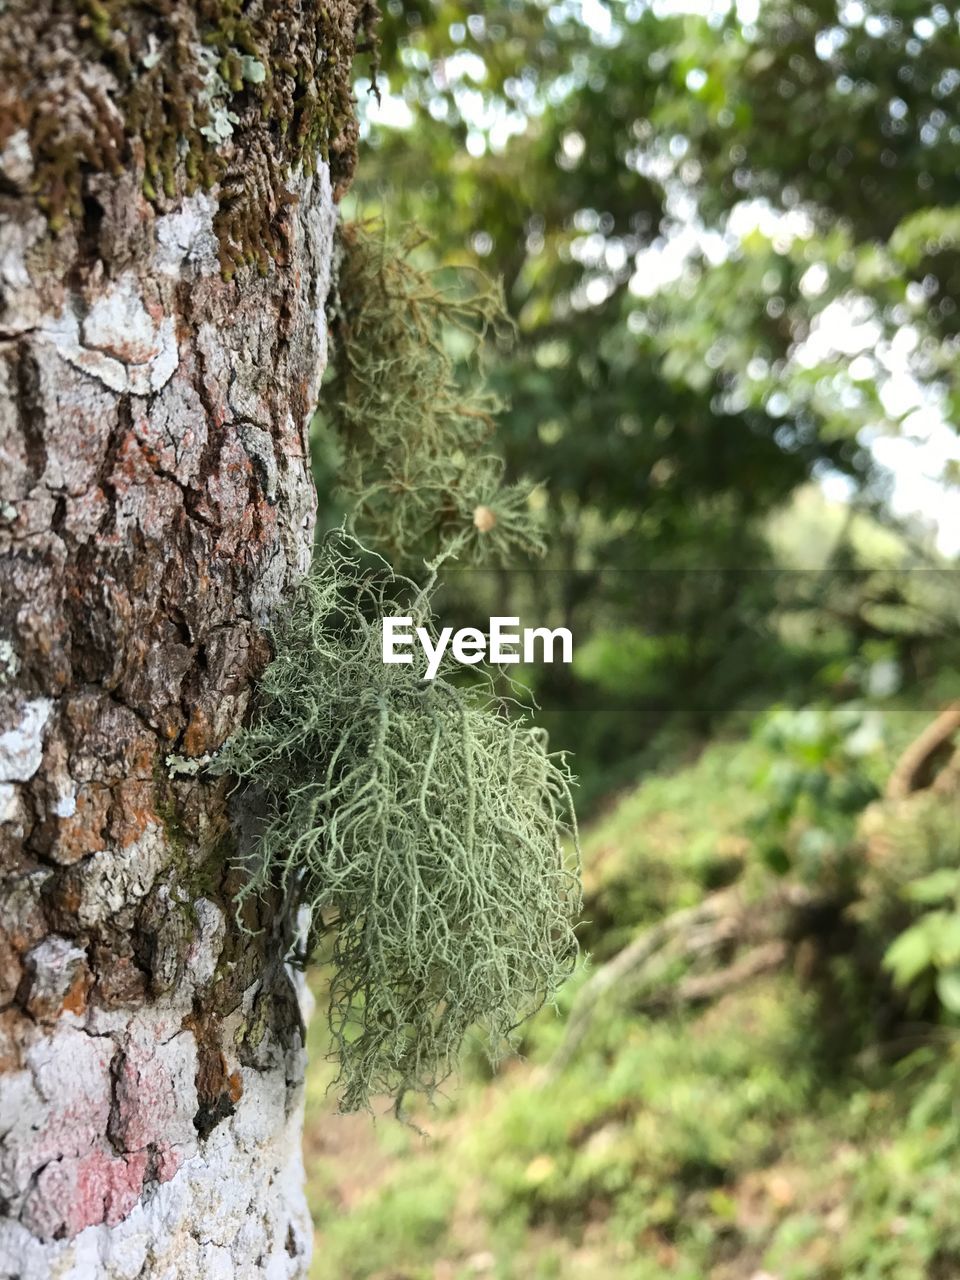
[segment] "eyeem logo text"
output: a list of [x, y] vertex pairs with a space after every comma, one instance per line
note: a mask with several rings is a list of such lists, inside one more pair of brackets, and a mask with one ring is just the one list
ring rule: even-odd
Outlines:
[[427, 629], [419, 626], [411, 631], [412, 617], [388, 616], [383, 619], [382, 659], [385, 664], [409, 664], [413, 662], [412, 648], [417, 640], [427, 660], [425, 679], [435, 679], [448, 645], [454, 661], [467, 665], [474, 665], [486, 660], [495, 665], [543, 662], [554, 663], [557, 644], [560, 648], [560, 661], [568, 665], [572, 661], [573, 635], [568, 628], [525, 628], [519, 631], [519, 617], [491, 617], [488, 635], [476, 628], [466, 627], [454, 633], [451, 627], [442, 627], [435, 644]]

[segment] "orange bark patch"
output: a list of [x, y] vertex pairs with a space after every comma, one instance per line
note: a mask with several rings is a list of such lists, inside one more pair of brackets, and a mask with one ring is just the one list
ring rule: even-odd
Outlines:
[[188, 757], [200, 756], [211, 750], [214, 736], [214, 732], [202, 708], [198, 707], [193, 713], [184, 733], [183, 740], [182, 753]]
[[127, 848], [139, 839], [150, 824], [156, 825], [159, 821], [154, 802], [154, 787], [152, 782], [130, 780], [118, 784], [114, 789], [114, 799], [110, 817], [110, 835], [120, 848]]
[[231, 1101], [235, 1104], [239, 1101], [243, 1094], [243, 1085], [241, 1073], [236, 1071], [227, 1076], [228, 1093]]
[[70, 865], [103, 847], [103, 832], [111, 802], [111, 793], [107, 786], [94, 783], [84, 783], [77, 789], [75, 813], [69, 817], [60, 819], [50, 855], [61, 865]]
[[85, 1011], [87, 1003], [87, 996], [91, 981], [89, 973], [85, 970], [76, 977], [67, 993], [62, 1005], [62, 1011], [69, 1012], [79, 1015]]

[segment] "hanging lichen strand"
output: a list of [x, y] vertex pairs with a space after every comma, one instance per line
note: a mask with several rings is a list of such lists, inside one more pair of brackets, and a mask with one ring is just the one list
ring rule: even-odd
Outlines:
[[[342, 445], [344, 460], [337, 481], [350, 510], [349, 523], [366, 544], [388, 555], [395, 565], [406, 567], [455, 545], [460, 558], [493, 561], [544, 550], [529, 503], [530, 484], [503, 485], [503, 462], [490, 443], [500, 402], [483, 387], [481, 361], [483, 342], [490, 337], [505, 337], [510, 328], [499, 288], [478, 274], [459, 268], [455, 273], [421, 270], [411, 258], [425, 238], [413, 229], [399, 242], [388, 239], [379, 223], [344, 225], [331, 377], [322, 401]], [[458, 381], [452, 344], [461, 368], [468, 370], [469, 386]]]
[[312, 909], [311, 950], [329, 924], [333, 942], [328, 1017], [340, 1064], [341, 1109], [362, 1109], [376, 1093], [430, 1092], [454, 1069], [464, 1036], [475, 1023], [485, 1030], [490, 1054], [495, 1060], [518, 1024], [550, 998], [571, 971], [577, 949], [572, 923], [580, 902], [578, 849], [566, 764], [546, 751], [545, 736], [520, 718], [511, 718], [487, 682], [462, 689], [442, 676], [426, 684], [416, 665], [384, 665], [381, 660], [381, 618], [386, 614], [408, 615], [432, 631], [430, 594], [363, 553], [354, 541], [335, 536], [324, 543], [300, 592], [274, 626], [275, 658], [265, 673], [260, 714], [229, 745], [214, 767], [250, 781], [265, 817], [242, 898], [279, 885]]

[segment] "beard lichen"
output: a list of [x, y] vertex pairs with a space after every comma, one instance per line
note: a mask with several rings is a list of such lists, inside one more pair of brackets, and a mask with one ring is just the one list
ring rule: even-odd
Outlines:
[[482, 385], [483, 344], [508, 338], [511, 330], [500, 288], [477, 272], [433, 270], [419, 266], [414, 256], [427, 239], [413, 227], [394, 240], [378, 222], [350, 222], [342, 226], [338, 289], [333, 318], [334, 348], [321, 408], [344, 453], [336, 482], [349, 511], [348, 527], [402, 569], [439, 552], [454, 550], [460, 559], [494, 561], [544, 551], [537, 520], [529, 504], [531, 484], [504, 482], [504, 463], [490, 443], [501, 402]]
[[571, 971], [578, 950], [572, 924], [579, 905], [579, 852], [566, 762], [525, 719], [511, 715], [488, 681], [462, 687], [443, 675], [427, 683], [416, 665], [386, 665], [381, 660], [381, 618], [404, 614], [432, 631], [431, 582], [422, 590], [340, 534], [322, 543], [311, 572], [272, 628], [276, 655], [264, 674], [259, 713], [228, 745], [213, 767], [250, 784], [261, 824], [239, 901], [276, 890], [311, 908], [310, 952], [329, 942], [329, 1023], [340, 1066], [340, 1105], [344, 1111], [369, 1106], [371, 1095], [387, 1092], [401, 1102], [406, 1090], [432, 1092], [455, 1067], [462, 1041], [473, 1026], [482, 1029], [490, 1056], [497, 1058], [518, 1024], [548, 1000]]

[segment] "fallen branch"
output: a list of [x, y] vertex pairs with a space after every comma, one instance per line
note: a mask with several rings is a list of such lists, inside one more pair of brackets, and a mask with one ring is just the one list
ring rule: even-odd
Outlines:
[[[784, 963], [791, 942], [816, 930], [824, 915], [845, 905], [796, 885], [785, 885], [763, 900], [750, 902], [737, 889], [726, 889], [710, 896], [697, 906], [677, 911], [641, 933], [606, 964], [597, 969], [577, 994], [563, 1040], [546, 1070], [547, 1079], [555, 1078], [573, 1059], [591, 1029], [599, 1006], [610, 997], [625, 999], [639, 987], [646, 987], [639, 1001], [641, 1007], [675, 1002], [692, 1003], [710, 999]], [[677, 963], [689, 963], [708, 954], [747, 944], [752, 948], [723, 969], [673, 982], [668, 978]]]
[[949, 796], [960, 789], [960, 746], [957, 746], [946, 764], [937, 775], [930, 788], [932, 792], [941, 797]]
[[904, 751], [890, 774], [885, 790], [885, 798], [889, 800], [900, 800], [930, 784], [933, 763], [938, 754], [942, 753], [960, 728], [960, 699], [945, 708]]
[[690, 976], [666, 992], [660, 992], [644, 1001], [644, 1005], [655, 1006], [658, 1000], [676, 1005], [704, 1003], [715, 999], [759, 976], [782, 967], [789, 952], [788, 944], [782, 939], [775, 939], [751, 949], [725, 968], [708, 973]]
[[680, 910], [642, 932], [610, 961], [595, 971], [578, 993], [568, 1022], [564, 1039], [549, 1065], [548, 1074], [553, 1077], [565, 1068], [589, 1031], [597, 1005], [611, 990], [623, 984], [632, 974], [637, 972], [673, 937], [700, 924], [707, 923], [729, 913], [731, 902], [730, 890], [709, 897], [695, 907]]

